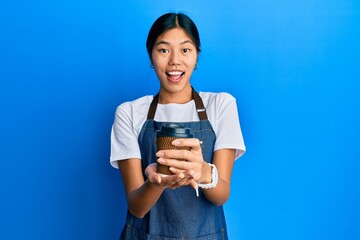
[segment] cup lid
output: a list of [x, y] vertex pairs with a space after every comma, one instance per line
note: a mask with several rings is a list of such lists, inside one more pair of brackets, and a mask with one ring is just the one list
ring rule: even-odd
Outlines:
[[190, 128], [183, 127], [182, 125], [174, 123], [166, 123], [162, 125], [160, 130], [157, 130], [156, 134], [159, 138], [159, 136], [164, 136], [182, 138], [192, 138], [194, 137], [192, 133]]

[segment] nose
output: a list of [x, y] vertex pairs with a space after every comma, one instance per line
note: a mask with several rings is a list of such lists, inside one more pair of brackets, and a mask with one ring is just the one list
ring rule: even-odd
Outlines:
[[171, 52], [169, 60], [169, 65], [179, 65], [181, 62], [181, 58], [180, 54], [175, 51], [174, 51], [172, 52]]

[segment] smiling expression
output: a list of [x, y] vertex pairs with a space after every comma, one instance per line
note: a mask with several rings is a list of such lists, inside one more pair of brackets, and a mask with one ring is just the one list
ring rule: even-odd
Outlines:
[[185, 31], [181, 28], [173, 28], [158, 36], [152, 51], [152, 61], [157, 75], [160, 81], [161, 88], [160, 91], [169, 94], [176, 94], [191, 89], [190, 79], [197, 61], [198, 53], [195, 45], [193, 41]]

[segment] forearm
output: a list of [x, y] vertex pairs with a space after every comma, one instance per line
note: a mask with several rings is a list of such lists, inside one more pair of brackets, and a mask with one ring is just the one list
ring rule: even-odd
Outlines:
[[128, 209], [130, 213], [137, 217], [142, 218], [153, 206], [162, 194], [163, 190], [161, 186], [154, 184], [144, 179], [141, 166], [141, 159], [130, 159], [118, 161], [119, 170], [120, 170], [124, 185], [127, 199]]
[[[203, 185], [212, 183], [212, 170], [213, 166], [204, 161], [198, 139], [191, 139], [187, 140], [183, 139], [180, 141], [175, 141], [171, 144], [178, 146], [190, 146], [192, 150], [165, 150], [157, 152], [158, 162], [159, 163], [169, 166], [171, 171], [178, 173], [182, 173], [183, 172], [199, 184]], [[216, 186], [209, 189], [203, 189], [206, 198], [211, 202], [217, 205], [221, 205], [225, 203], [229, 197], [230, 193], [230, 183], [235, 154], [235, 149], [221, 149], [214, 152], [212, 162], [218, 171], [218, 180]], [[184, 182], [179, 182], [178, 187], [189, 184], [189, 181], [182, 181]]]
[[215, 188], [207, 189], [202, 189], [203, 192], [207, 200], [218, 206], [225, 204], [225, 203], [228, 199], [230, 195], [230, 184], [227, 182], [219, 178], [218, 183]]
[[148, 181], [145, 181], [139, 188], [132, 191], [127, 194], [127, 197], [128, 209], [130, 213], [139, 218], [141, 218], [145, 216], [155, 204], [161, 195], [163, 191], [163, 188], [152, 183]]
[[[235, 150], [231, 149], [224, 149], [214, 152], [213, 163], [216, 167], [218, 172], [218, 182], [214, 188], [207, 189], [203, 188], [203, 193], [208, 200], [216, 205], [223, 205], [228, 199], [230, 195], [230, 185], [233, 165], [234, 163]], [[211, 173], [215, 170], [209, 164], [205, 164], [207, 165], [205, 169], [205, 174], [203, 174], [203, 183], [210, 183], [214, 180]]]

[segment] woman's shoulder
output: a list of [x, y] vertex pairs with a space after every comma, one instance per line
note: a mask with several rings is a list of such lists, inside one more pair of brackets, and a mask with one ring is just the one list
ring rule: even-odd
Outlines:
[[132, 111], [130, 112], [137, 111], [143, 111], [144, 109], [148, 109], [150, 104], [153, 99], [153, 96], [151, 95], [148, 95], [132, 100], [121, 103], [117, 108], [117, 112], [127, 112]]
[[201, 97], [204, 102], [205, 105], [212, 105], [214, 104], [219, 105], [228, 104], [229, 102], [236, 101], [235, 97], [233, 97], [230, 93], [224, 92], [199, 92], [200, 97]]
[[130, 108], [136, 107], [140, 107], [144, 105], [150, 105], [151, 101], [153, 100], [153, 96], [151, 95], [147, 95], [136, 99], [124, 102], [119, 105], [118, 108], [127, 108], [132, 107]]

